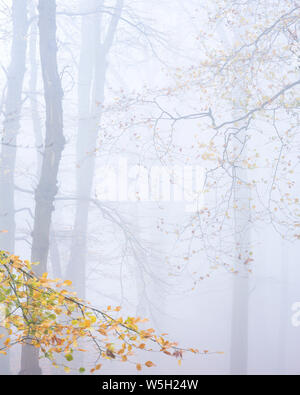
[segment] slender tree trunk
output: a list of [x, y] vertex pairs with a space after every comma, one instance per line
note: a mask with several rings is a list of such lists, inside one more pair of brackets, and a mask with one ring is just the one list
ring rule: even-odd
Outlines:
[[[96, 23], [100, 26], [101, 20], [96, 16], [86, 16], [82, 18], [81, 35], [81, 50], [79, 67], [78, 96], [78, 115], [79, 119], [78, 124], [77, 149], [76, 157], [77, 165], [76, 175], [77, 193], [78, 200], [76, 206], [75, 220], [72, 239], [70, 260], [66, 277], [72, 280], [76, 290], [81, 297], [85, 297], [85, 272], [86, 260], [87, 238], [88, 214], [89, 204], [87, 200], [90, 198], [94, 168], [94, 157], [92, 151], [94, 145], [90, 138], [97, 137], [97, 128], [92, 131], [91, 120], [91, 96], [93, 81], [93, 77], [95, 66], [95, 40], [100, 48], [100, 36], [97, 37], [98, 29], [96, 29]], [[93, 0], [86, 1], [82, 0], [80, 3], [80, 11], [92, 11], [96, 6], [96, 2]]]
[[[232, 375], [246, 375], [248, 371], [248, 343], [249, 335], [248, 331], [249, 317], [249, 266], [248, 268], [251, 236], [249, 226], [251, 219], [251, 192], [248, 183], [248, 171], [244, 166], [243, 162], [247, 156], [247, 147], [248, 141], [247, 130], [242, 129], [237, 136], [233, 136], [232, 148], [234, 149], [234, 155], [238, 155], [233, 166], [234, 192], [234, 230], [235, 252], [235, 267], [238, 273], [233, 277], [232, 308], [230, 369]], [[242, 101], [244, 94], [244, 86], [240, 82], [233, 89], [233, 95], [238, 104]], [[232, 112], [234, 117], [238, 116], [242, 113], [237, 109]]]
[[[41, 263], [36, 270], [36, 274], [40, 275], [47, 270], [47, 262], [49, 250], [50, 227], [51, 223], [52, 213], [54, 209], [54, 200], [58, 190], [57, 181], [59, 166], [65, 143], [63, 132], [63, 112], [62, 105], [63, 93], [61, 85], [61, 81], [58, 73], [57, 56], [56, 31], [56, 0], [39, 0], [39, 22], [40, 44], [40, 51], [44, 88], [46, 108], [46, 131], [45, 146], [40, 179], [35, 195], [35, 202], [36, 202], [33, 232], [32, 255], [32, 261]], [[21, 366], [21, 374], [41, 374], [41, 370], [39, 366], [38, 359], [39, 352], [30, 345], [23, 347], [22, 351]]]
[[41, 263], [37, 268], [37, 273], [41, 274], [46, 271], [49, 248], [49, 239], [51, 219], [54, 208], [54, 201], [58, 190], [57, 181], [60, 162], [65, 143], [63, 132], [63, 110], [62, 106], [63, 92], [60, 78], [58, 73], [57, 56], [56, 31], [56, 4], [55, 0], [39, 0], [39, 7], [40, 52], [45, 95], [46, 111], [46, 131], [45, 146], [40, 179], [35, 195], [36, 204], [35, 213], [35, 218], [33, 232], [32, 261], [37, 261]]
[[[71, 279], [80, 297], [85, 297], [86, 283], [85, 285], [86, 275], [87, 237], [88, 227], [89, 205], [93, 184], [95, 165], [95, 153], [101, 116], [101, 106], [104, 101], [104, 93], [107, 70], [107, 57], [113, 42], [123, 5], [123, 0], [117, 0], [115, 13], [111, 20], [109, 28], [105, 39], [101, 43], [102, 18], [98, 15], [91, 17], [84, 17], [82, 23], [82, 37], [80, 62], [78, 95], [79, 99], [78, 108], [79, 121], [77, 145], [77, 195], [78, 199], [76, 209], [74, 228], [72, 242], [70, 260], [67, 272], [67, 278]], [[88, 3], [88, 6], [99, 7], [99, 2], [94, 0], [93, 3]], [[90, 37], [91, 23], [92, 18], [93, 33], [94, 37]], [[87, 4], [82, 3], [82, 7], [85, 8]]]
[[[235, 233], [236, 255], [236, 268], [238, 272], [233, 279], [232, 310], [231, 335], [231, 350], [230, 369], [232, 375], [246, 375], [248, 370], [248, 345], [249, 297], [249, 275], [246, 263], [249, 256], [246, 251], [249, 249], [250, 234], [248, 229], [250, 216], [250, 208], [249, 191], [247, 185], [237, 185], [235, 191], [235, 203], [238, 207], [235, 211]], [[242, 179], [246, 182], [246, 171], [239, 170], [235, 176], [238, 179]]]
[[279, 330], [278, 349], [278, 374], [286, 374], [287, 370], [287, 358], [288, 330], [289, 316], [290, 312], [289, 299], [289, 248], [287, 247], [291, 247], [286, 240], [282, 240], [281, 249], [281, 290], [280, 297], [281, 295], [280, 316]]
[[4, 123], [2, 139], [1, 164], [0, 171], [0, 223], [1, 229], [8, 232], [0, 235], [0, 249], [6, 250], [11, 253], [14, 253], [15, 237], [15, 216], [14, 193], [14, 181], [17, 147], [16, 149], [18, 131], [20, 127], [20, 119], [22, 104], [22, 94], [23, 84], [26, 66], [26, 57], [27, 39], [26, 37], [28, 25], [27, 16], [27, 1], [22, 1], [14, 0], [12, 4], [13, 28], [13, 38], [11, 52], [11, 61], [8, 72], [8, 80]]
[[[234, 181], [234, 222], [235, 266], [238, 273], [233, 279], [232, 286], [232, 311], [230, 349], [230, 373], [233, 375], [246, 375], [248, 371], [248, 340], [249, 336], [248, 332], [249, 314], [249, 273], [247, 264], [249, 256], [249, 251], [251, 234], [249, 228], [249, 223], [251, 219], [251, 213], [250, 202], [251, 194], [250, 189], [247, 184], [248, 176], [247, 169], [244, 168], [243, 161], [247, 156], [247, 131], [243, 129], [239, 132], [238, 136], [233, 135], [231, 141], [233, 153], [241, 153], [236, 158], [233, 165], [232, 174]], [[232, 93], [237, 103], [241, 102], [244, 95], [244, 90], [243, 81], [237, 81], [236, 85], [232, 88]], [[219, 25], [219, 35], [226, 48], [231, 52], [231, 46], [224, 29]], [[232, 113], [234, 118], [240, 115], [240, 111], [237, 106]], [[240, 37], [240, 31], [236, 30], [234, 32], [235, 37]]]
[[[233, 137], [234, 156], [239, 153], [233, 165], [234, 192], [234, 228], [235, 250], [235, 267], [238, 273], [233, 277], [232, 310], [231, 335], [231, 365], [230, 367], [232, 375], [246, 375], [248, 371], [248, 343], [249, 335], [248, 331], [249, 317], [249, 258], [251, 235], [249, 226], [251, 222], [251, 192], [248, 183], [248, 171], [243, 163], [247, 155], [247, 147], [248, 141], [247, 130], [242, 129], [237, 136]], [[244, 87], [242, 83], [238, 83], [233, 89], [233, 94], [237, 103], [241, 103], [244, 96]], [[237, 108], [233, 113], [233, 117], [240, 116], [241, 112]]]
[[[36, 146], [37, 158], [37, 177], [39, 180], [42, 164], [42, 156], [41, 152], [43, 145], [43, 137], [41, 120], [39, 114], [38, 97], [37, 92], [38, 70], [37, 53], [38, 45], [38, 28], [37, 24], [34, 20], [31, 25], [30, 38], [29, 47], [30, 67], [29, 96], [31, 109], [33, 128]], [[35, 18], [36, 14], [35, 9], [35, 4], [34, 0], [31, 0], [29, 10], [30, 14], [30, 18]]]
[[[27, 14], [27, 0], [22, 1], [14, 0], [12, 4], [13, 32], [13, 37], [11, 51], [11, 59], [8, 72], [7, 91], [2, 139], [0, 166], [0, 230], [5, 230], [6, 233], [0, 233], [0, 250], [4, 250], [14, 254], [15, 246], [15, 213], [14, 190], [14, 183], [17, 149], [17, 137], [20, 127], [20, 120], [22, 104], [22, 96], [23, 84], [26, 67], [26, 54], [27, 42], [26, 37], [28, 25]], [[9, 374], [9, 356], [0, 359], [0, 373], [5, 374]]]
[[[251, 191], [248, 182], [248, 170], [243, 163], [247, 156], [247, 146], [248, 142], [247, 129], [241, 129], [237, 136], [233, 136], [233, 141], [234, 155], [239, 154], [234, 163], [233, 173], [234, 185], [234, 228], [236, 269], [238, 273], [233, 279], [231, 331], [231, 364], [230, 369], [232, 375], [246, 375], [248, 372], [248, 352], [249, 330], [249, 265], [248, 267], [251, 238], [250, 226], [251, 220]], [[243, 102], [245, 95], [245, 88], [242, 82], [237, 81], [236, 85], [233, 89], [233, 94], [238, 105]], [[241, 111], [237, 107], [233, 112], [234, 117], [241, 115]], [[239, 32], [235, 32], [236, 36], [240, 36]]]

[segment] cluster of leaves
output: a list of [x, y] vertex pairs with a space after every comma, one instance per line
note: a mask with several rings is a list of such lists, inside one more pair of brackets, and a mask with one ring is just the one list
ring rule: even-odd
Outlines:
[[[88, 348], [93, 347], [97, 354], [97, 361], [91, 370], [91, 374], [102, 367], [98, 360], [119, 360], [125, 362], [136, 363], [137, 370], [142, 370], [142, 364], [134, 362], [130, 359], [138, 350], [149, 351], [160, 351], [181, 361], [184, 350], [178, 348], [176, 343], [172, 343], [161, 336], [156, 336], [154, 329], [141, 329], [143, 322], [148, 321], [140, 318], [129, 317], [125, 319], [121, 317], [113, 318], [112, 316], [120, 311], [121, 307], [113, 308], [109, 305], [105, 312], [95, 308], [80, 299], [73, 293], [65, 289], [71, 286], [71, 281], [54, 280], [49, 279], [47, 272], [41, 277], [37, 277], [32, 270], [32, 264], [27, 261], [21, 261], [17, 256], [10, 256], [0, 251], [0, 301], [2, 308], [2, 317], [0, 317], [0, 327], [5, 328], [6, 335], [1, 335], [3, 344], [0, 348], [0, 353], [5, 355], [9, 348], [17, 344], [27, 344], [40, 350], [40, 355], [50, 360], [55, 367], [62, 365], [67, 373], [72, 371], [68, 362], [73, 361], [75, 352], [83, 352], [87, 351], [79, 347], [83, 344]], [[154, 366], [154, 362], [146, 361], [145, 366], [150, 367]], [[63, 356], [64, 363], [58, 364], [59, 356]], [[84, 372], [85, 368], [79, 368], [80, 373]], [[199, 351], [191, 349], [194, 353]]]

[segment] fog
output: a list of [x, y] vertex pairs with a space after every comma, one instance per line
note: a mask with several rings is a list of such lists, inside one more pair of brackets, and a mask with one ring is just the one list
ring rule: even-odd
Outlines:
[[[40, 264], [34, 268], [36, 275], [73, 281], [72, 291], [101, 310], [111, 306], [122, 306], [122, 316], [149, 318], [148, 325], [185, 348], [198, 349], [199, 353], [185, 352], [182, 362], [165, 354], [138, 350], [137, 358], [154, 361], [155, 367], [138, 372], [135, 364], [103, 359], [101, 374], [239, 374], [300, 374], [300, 356], [300, 200], [300, 132], [299, 125], [300, 45], [300, 6], [297, 0], [38, 0], [0, 0], [0, 118], [1, 126], [0, 165], [0, 251]], [[55, 368], [28, 344], [10, 347], [6, 355], [0, 355], [0, 374], [64, 374], [64, 370]], [[88, 350], [75, 358], [72, 367], [89, 366], [98, 358], [88, 345]], [[2, 320], [1, 333], [6, 332]]]

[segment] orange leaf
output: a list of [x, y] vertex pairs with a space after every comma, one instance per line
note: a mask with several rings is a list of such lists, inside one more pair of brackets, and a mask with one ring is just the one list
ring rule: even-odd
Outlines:
[[150, 361], [146, 362], [145, 365], [149, 368], [153, 367], [154, 366], [156, 365], [152, 362]]

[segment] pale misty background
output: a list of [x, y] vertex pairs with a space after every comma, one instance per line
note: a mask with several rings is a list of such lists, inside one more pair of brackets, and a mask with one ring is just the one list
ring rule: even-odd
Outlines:
[[[65, 139], [57, 174], [42, 171], [46, 135], [44, 89], [39, 51], [38, 2], [33, 0], [0, 0], [0, 102], [1, 134], [0, 231], [0, 248], [30, 260], [34, 256], [46, 256], [45, 266], [50, 276], [72, 280], [78, 294], [99, 307], [122, 306], [123, 315], [130, 314], [149, 318], [152, 326], [181, 345], [209, 351], [208, 356], [186, 355], [180, 367], [175, 359], [159, 355], [150, 355], [157, 366], [143, 373], [161, 374], [300, 374], [300, 328], [292, 324], [293, 305], [300, 300], [299, 240], [300, 236], [299, 175], [300, 142], [299, 135], [299, 37], [300, 3], [292, 0], [201, 1], [197, 0], [56, 0], [56, 24], [58, 76], [63, 90], [63, 129], [57, 117], [57, 130], [62, 130]], [[174, 166], [199, 166], [205, 169], [205, 177], [194, 203], [205, 201], [193, 213], [187, 211], [185, 202], [163, 201], [105, 201], [101, 193], [106, 169], [117, 165], [120, 159], [126, 159], [129, 166], [162, 167], [171, 175]], [[21, 350], [18, 346], [0, 361], [1, 372], [19, 373]], [[136, 374], [134, 365], [105, 361], [101, 374]], [[37, 186], [49, 202], [53, 198], [54, 212], [41, 211], [38, 221], [36, 209]], [[44, 373], [57, 373], [43, 360], [41, 364]], [[128, 181], [133, 189], [139, 176], [130, 174]], [[50, 241], [49, 248], [39, 241], [37, 233]], [[54, 45], [44, 49], [50, 53], [56, 50]], [[93, 355], [87, 354], [84, 362], [92, 361]], [[52, 65], [50, 61], [46, 66], [50, 74]], [[51, 222], [49, 233], [45, 224]]]

